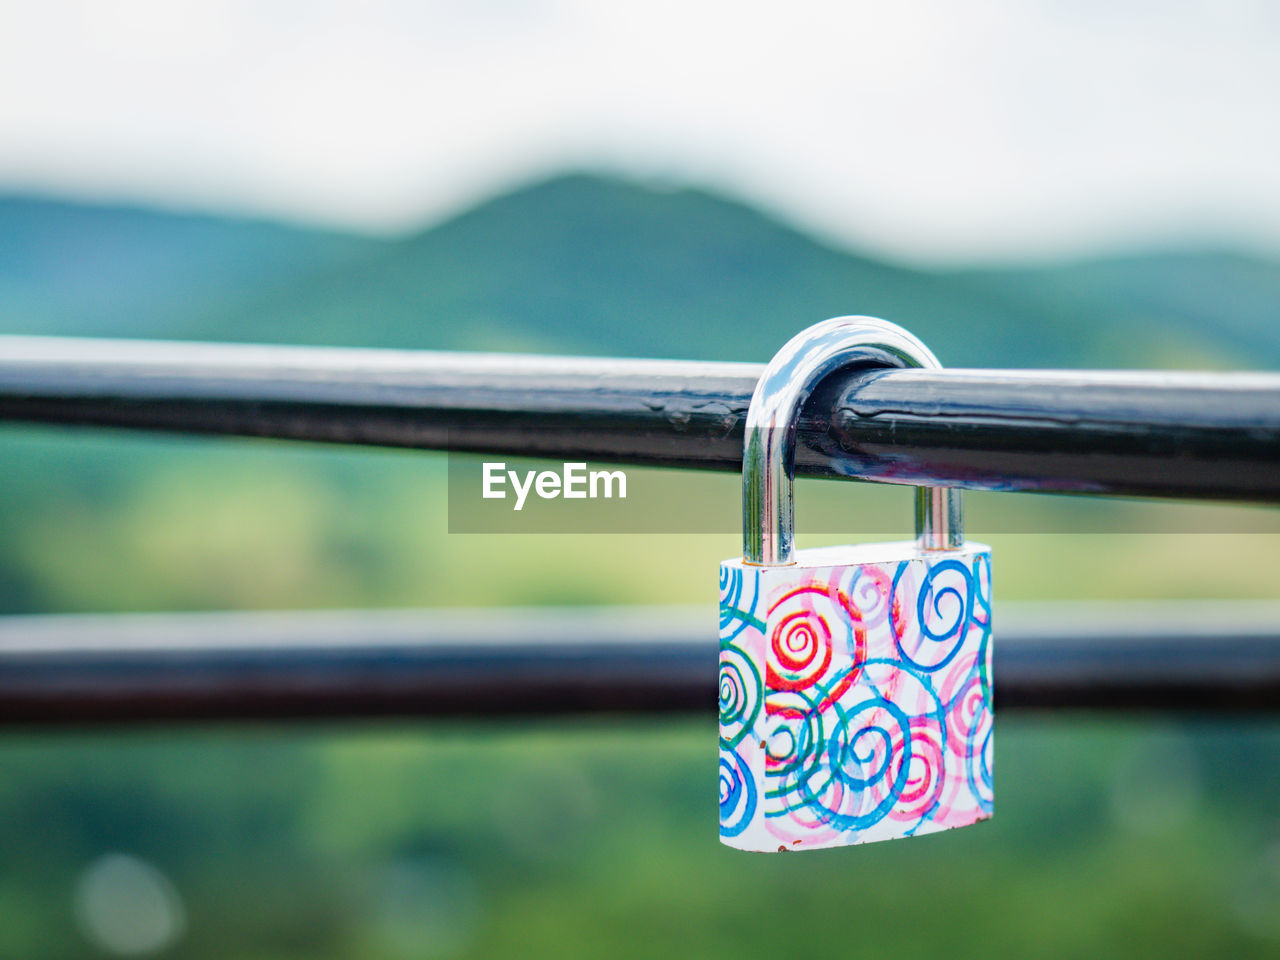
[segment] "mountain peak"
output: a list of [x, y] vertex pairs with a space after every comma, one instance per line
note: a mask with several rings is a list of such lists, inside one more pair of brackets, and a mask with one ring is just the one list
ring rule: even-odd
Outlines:
[[[1141, 366], [1208, 357], [1213, 342], [1241, 348], [1220, 363], [1280, 363], [1274, 321], [1280, 278], [1276, 265], [1218, 256], [1124, 258], [1037, 269], [939, 272], [904, 268], [829, 247], [741, 202], [699, 188], [579, 171], [519, 186], [421, 233], [400, 240], [373, 241], [233, 220], [206, 222], [180, 215], [87, 206], [80, 217], [74, 204], [26, 204], [23, 223], [11, 217], [0, 230], [0, 260], [0, 306], [9, 332], [168, 337], [418, 348], [516, 350], [611, 355], [765, 360], [798, 329], [829, 316], [856, 313], [882, 316], [914, 330], [947, 364], [981, 366]], [[1163, 356], [1152, 354], [1154, 342], [1171, 344]]]

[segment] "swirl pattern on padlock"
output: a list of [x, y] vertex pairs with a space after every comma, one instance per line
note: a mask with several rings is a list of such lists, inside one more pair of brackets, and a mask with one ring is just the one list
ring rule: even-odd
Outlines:
[[741, 757], [731, 749], [722, 748], [720, 760], [720, 826], [722, 836], [730, 837], [737, 836], [750, 824], [755, 814], [757, 803], [755, 783], [750, 771]]
[[[992, 751], [990, 584], [989, 554], [982, 550], [962, 557], [919, 558], [893, 563], [809, 568], [722, 567], [721, 618], [721, 837], [749, 849], [792, 849], [839, 845], [925, 833], [975, 822], [992, 813]], [[738, 784], [738, 774], [753, 782], [754, 791]], [[752, 814], [743, 819], [749, 797]]]
[[719, 684], [721, 693], [719, 698], [721, 739], [721, 748], [732, 748], [750, 733], [761, 708], [764, 694], [762, 681], [754, 665], [744, 651], [730, 644], [724, 644], [721, 649]]

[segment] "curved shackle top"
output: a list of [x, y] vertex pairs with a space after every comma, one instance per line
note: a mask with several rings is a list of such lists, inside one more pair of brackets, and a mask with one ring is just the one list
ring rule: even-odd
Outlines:
[[[745, 425], [743, 472], [743, 557], [746, 562], [759, 565], [786, 565], [794, 562], [794, 525], [793, 492], [795, 432], [800, 409], [820, 380], [839, 369], [857, 364], [891, 367], [941, 368], [941, 364], [924, 344], [907, 330], [885, 320], [862, 316], [847, 316], [825, 320], [798, 333], [772, 358], [754, 391]], [[917, 544], [928, 550], [955, 549], [963, 544], [960, 490], [950, 488], [917, 488], [916, 507]]]

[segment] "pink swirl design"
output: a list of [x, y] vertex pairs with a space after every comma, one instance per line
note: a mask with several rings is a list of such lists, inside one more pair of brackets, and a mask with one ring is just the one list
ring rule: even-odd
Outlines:
[[862, 622], [867, 632], [878, 629], [892, 618], [901, 618], [900, 604], [896, 603], [893, 594], [893, 578], [883, 569], [878, 566], [854, 567], [848, 594], [862, 616]]
[[[910, 757], [904, 787], [898, 795], [896, 804], [887, 816], [899, 822], [915, 822], [928, 815], [939, 804], [947, 778], [947, 767], [943, 744], [944, 734], [936, 720], [930, 717], [913, 717], [910, 722]], [[906, 752], [902, 743], [896, 743], [894, 753], [894, 766], [893, 775], [897, 776], [897, 767], [904, 762]]]
[[976, 651], [957, 658], [948, 668], [940, 693], [942, 701], [948, 705], [948, 728], [951, 734], [948, 739], [948, 749], [959, 756], [967, 756], [967, 744], [983, 714], [989, 711], [977, 666], [978, 654]]

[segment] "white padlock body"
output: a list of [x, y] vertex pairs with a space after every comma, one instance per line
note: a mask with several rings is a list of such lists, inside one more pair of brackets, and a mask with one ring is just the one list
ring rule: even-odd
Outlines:
[[989, 547], [974, 542], [948, 551], [923, 551], [913, 541], [798, 551], [792, 566], [755, 566], [734, 558], [721, 564], [720, 639], [720, 818], [722, 843], [751, 852], [814, 849], [911, 836], [967, 825], [990, 817], [993, 811], [991, 573]]

